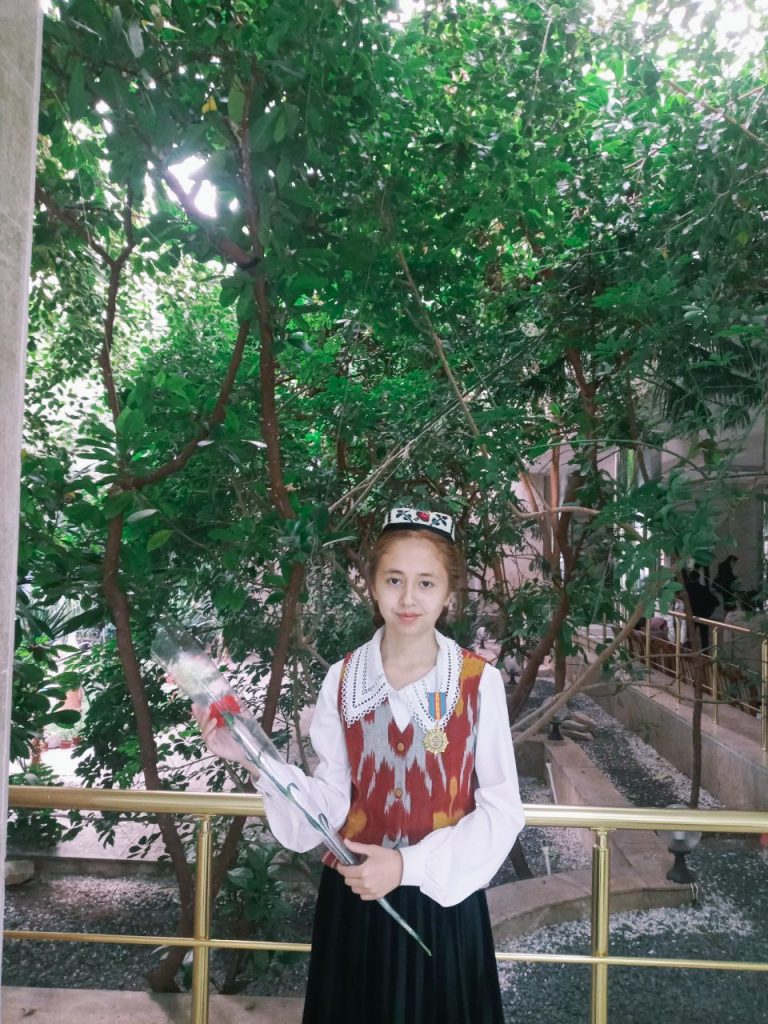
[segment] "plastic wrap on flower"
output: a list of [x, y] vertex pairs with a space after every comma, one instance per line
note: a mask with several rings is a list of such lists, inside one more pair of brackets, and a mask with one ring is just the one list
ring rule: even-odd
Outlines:
[[[151, 651], [153, 657], [187, 696], [197, 705], [208, 709], [218, 725], [227, 727], [253, 766], [268, 779], [283, 798], [289, 801], [318, 833], [318, 839], [343, 864], [348, 866], [360, 863], [362, 859], [349, 850], [337, 832], [330, 827], [326, 816], [318, 807], [302, 774], [292, 766], [287, 765], [275, 746], [210, 658], [187, 631], [166, 620], [158, 628]], [[419, 944], [427, 954], [431, 953], [418, 935], [384, 898], [377, 901]]]

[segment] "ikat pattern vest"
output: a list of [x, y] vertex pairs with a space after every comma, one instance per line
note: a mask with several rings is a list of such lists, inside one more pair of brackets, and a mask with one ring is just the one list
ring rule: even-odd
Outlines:
[[387, 699], [349, 726], [342, 713], [342, 699], [345, 676], [352, 654], [344, 658], [339, 691], [339, 712], [344, 731], [351, 772], [351, 805], [340, 835], [359, 842], [394, 847], [406, 846], [417, 842], [436, 829], [452, 825], [475, 808], [474, 793], [477, 785], [475, 773], [475, 752], [479, 699], [479, 683], [486, 662], [474, 652], [463, 650], [459, 697], [454, 710], [444, 725], [449, 745], [442, 754], [430, 753], [424, 746], [422, 729], [413, 718], [404, 730], [398, 729]]

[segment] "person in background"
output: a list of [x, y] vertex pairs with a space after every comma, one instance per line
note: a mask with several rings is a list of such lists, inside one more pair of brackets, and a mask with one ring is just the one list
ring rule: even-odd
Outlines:
[[712, 584], [712, 588], [722, 601], [725, 614], [738, 608], [740, 587], [737, 575], [734, 570], [734, 564], [739, 560], [736, 555], [731, 554], [718, 564], [717, 574]]
[[[684, 575], [684, 584], [690, 601], [692, 613], [695, 617], [710, 619], [720, 603], [718, 599], [702, 580], [701, 574], [698, 568], [694, 568], [690, 573]], [[705, 623], [698, 623], [701, 652], [707, 652], [710, 642], [710, 626]]]

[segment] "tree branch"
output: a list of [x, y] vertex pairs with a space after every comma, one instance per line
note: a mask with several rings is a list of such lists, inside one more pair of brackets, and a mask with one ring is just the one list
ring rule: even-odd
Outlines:
[[250, 137], [250, 106], [257, 77], [255, 73], [247, 84], [244, 95], [243, 115], [239, 126], [240, 138], [239, 146], [246, 217], [250, 239], [257, 257], [263, 258], [263, 249], [258, 241], [259, 209], [254, 195], [251, 162]]
[[61, 207], [47, 190], [40, 184], [35, 185], [35, 195], [37, 203], [45, 205], [46, 211], [56, 220], [66, 225], [92, 249], [110, 268], [113, 263], [113, 259], [105, 248], [90, 235], [87, 225], [70, 210]]
[[[128, 599], [120, 585], [118, 577], [123, 525], [123, 515], [110, 518], [103, 567], [103, 590], [115, 624], [117, 646], [135, 718], [140, 759], [146, 788], [159, 790], [165, 788], [157, 768], [158, 758], [150, 710], [132, 637]], [[156, 819], [178, 880], [181, 900], [181, 916], [180, 927], [185, 934], [192, 928], [191, 912], [194, 895], [191, 870], [186, 858], [182, 843], [172, 817], [161, 813]]]
[[[475, 438], [480, 438], [480, 433], [466, 401], [466, 395], [462, 393], [454, 376], [446, 357], [442, 341], [435, 330], [419, 290], [414, 280], [402, 249], [397, 249], [398, 260], [405, 274], [407, 282], [416, 302], [423, 319], [426, 332], [434, 344], [439, 358], [460, 407]], [[548, 515], [561, 509], [549, 509], [543, 512], [521, 513], [510, 501], [508, 505], [510, 512], [519, 519], [538, 518]], [[580, 506], [567, 506], [563, 510], [573, 513], [577, 512], [587, 515], [598, 516], [600, 511]], [[487, 446], [482, 442], [479, 449], [485, 456], [489, 457]], [[584, 380], [585, 387], [589, 387]]]
[[159, 155], [155, 154], [160, 171], [160, 179], [175, 196], [187, 217], [194, 225], [200, 229], [208, 241], [229, 261], [234, 263], [243, 268], [251, 267], [256, 254], [250, 253], [207, 223], [204, 217], [196, 207], [193, 200], [172, 173]]
[[764, 140], [724, 111], [703, 100], [698, 99], [678, 84], [665, 76], [662, 80], [674, 91], [683, 96], [696, 106], [720, 118], [736, 128], [751, 140], [764, 148], [768, 149], [768, 141]]
[[[446, 357], [442, 340], [435, 330], [419, 290], [413, 278], [402, 249], [398, 248], [397, 253], [398, 260], [402, 268], [411, 291], [424, 322], [427, 333], [432, 340], [445, 373], [474, 437], [479, 437], [480, 433], [463, 395], [454, 376]], [[483, 443], [480, 448], [487, 457], [487, 449]]]
[[[612, 656], [633, 629], [641, 617], [649, 597], [646, 593], [637, 603], [630, 617], [611, 643], [601, 652], [576, 681], [547, 706], [531, 725], [518, 733], [513, 732], [514, 743], [519, 743], [529, 738], [548, 724], [559, 710], [567, 705], [568, 701], [586, 686], [591, 683], [602, 667]], [[528, 716], [523, 722], [531, 721]], [[537, 715], [540, 709], [531, 714]]]
[[139, 490], [168, 477], [181, 470], [196, 452], [200, 442], [208, 437], [214, 428], [224, 420], [227, 405], [241, 364], [245, 346], [249, 335], [252, 321], [248, 320], [240, 323], [236, 340], [214, 409], [207, 424], [201, 428], [197, 435], [186, 444], [176, 456], [145, 476], [129, 476], [120, 480], [120, 485], [123, 490]]

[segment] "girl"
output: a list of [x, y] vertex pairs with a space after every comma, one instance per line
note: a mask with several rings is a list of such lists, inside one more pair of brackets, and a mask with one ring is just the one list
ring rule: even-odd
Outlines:
[[[311, 783], [316, 800], [352, 851], [366, 858], [359, 866], [343, 867], [326, 854], [315, 917], [303, 1024], [503, 1024], [501, 999], [484, 888], [504, 861], [524, 823], [502, 679], [498, 670], [435, 629], [461, 583], [461, 556], [455, 543], [453, 519], [440, 513], [398, 507], [388, 512], [369, 564], [369, 581], [379, 627], [370, 641], [332, 665], [322, 686], [309, 736], [320, 761]], [[270, 828], [280, 843], [298, 852], [316, 847], [317, 833], [271, 792], [266, 779], [261, 784]], [[214, 752], [237, 761], [242, 754], [228, 734], [205, 711], [197, 712], [206, 744]], [[374, 901], [385, 896], [432, 950], [431, 959]]]

